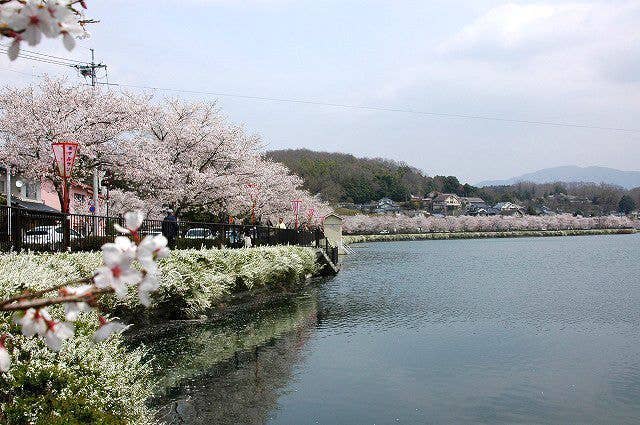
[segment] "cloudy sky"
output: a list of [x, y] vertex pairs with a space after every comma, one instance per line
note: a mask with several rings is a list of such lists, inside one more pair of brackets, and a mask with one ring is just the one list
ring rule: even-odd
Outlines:
[[[47, 40], [33, 50], [84, 60], [95, 47], [98, 59], [108, 64], [109, 82], [231, 95], [158, 92], [158, 96], [172, 95], [213, 100], [217, 97], [226, 115], [262, 135], [269, 149], [302, 147], [403, 160], [431, 174], [452, 174], [472, 183], [483, 179], [505, 178], [546, 167], [571, 164], [608, 166], [629, 170], [640, 170], [640, 1], [509, 2], [486, 0], [461, 1], [239, 0], [89, 0], [90, 15], [101, 21], [71, 54], [64, 51], [58, 41]], [[3, 55], [0, 59], [0, 77], [6, 84], [26, 84], [34, 80], [28, 73], [78, 76], [66, 68], [19, 59], [11, 64]], [[364, 106], [442, 114], [436, 115], [339, 107], [246, 98], [240, 96], [303, 100], [320, 103]], [[637, 131], [526, 124], [507, 120], [566, 123]], [[499, 118], [495, 120], [463, 118], [459, 115]]]

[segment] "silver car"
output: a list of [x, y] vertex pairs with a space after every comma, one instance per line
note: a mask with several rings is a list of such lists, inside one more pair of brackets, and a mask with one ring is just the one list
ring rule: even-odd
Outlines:
[[[35, 244], [40, 245], [62, 243], [63, 241], [63, 226], [37, 226], [32, 229], [27, 231], [23, 237], [23, 244]], [[70, 239], [73, 240], [80, 238], [81, 234], [70, 228]]]

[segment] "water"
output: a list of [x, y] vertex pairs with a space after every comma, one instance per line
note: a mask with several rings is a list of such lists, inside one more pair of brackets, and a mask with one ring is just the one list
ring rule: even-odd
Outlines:
[[171, 423], [278, 424], [511, 423], [636, 423], [640, 422], [640, 262], [640, 235], [400, 242], [356, 245], [338, 276], [292, 298], [289, 302], [221, 324], [167, 324], [162, 341], [150, 339], [161, 381], [154, 404], [161, 407], [162, 417]]

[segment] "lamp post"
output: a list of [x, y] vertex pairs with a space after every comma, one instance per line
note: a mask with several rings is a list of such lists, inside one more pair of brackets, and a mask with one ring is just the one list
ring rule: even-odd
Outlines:
[[62, 180], [62, 187], [63, 193], [61, 209], [62, 213], [65, 214], [63, 221], [63, 243], [65, 247], [70, 248], [70, 225], [69, 206], [69, 193], [68, 180], [71, 178], [73, 166], [75, 161], [78, 149], [78, 142], [65, 141], [67, 142], [58, 142], [52, 143], [52, 148], [56, 164]]

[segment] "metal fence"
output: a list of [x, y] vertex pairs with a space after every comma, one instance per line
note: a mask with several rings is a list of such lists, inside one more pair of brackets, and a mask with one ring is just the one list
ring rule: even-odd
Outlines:
[[[36, 251], [97, 251], [104, 243], [111, 242], [118, 234], [114, 228], [115, 222], [124, 226], [124, 218], [117, 217], [41, 212], [12, 207], [0, 206], [0, 250], [5, 251], [31, 250]], [[322, 248], [330, 258], [337, 257], [337, 247], [331, 246], [320, 228], [312, 229], [283, 229], [258, 225], [238, 225], [202, 222], [178, 221], [175, 238], [170, 238], [170, 243], [176, 249], [197, 248], [233, 248], [275, 245], [293, 245]], [[163, 234], [163, 220], [148, 220], [144, 221], [139, 231], [141, 236]]]

